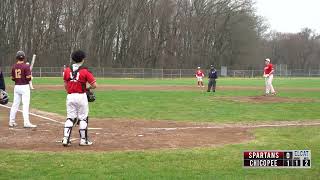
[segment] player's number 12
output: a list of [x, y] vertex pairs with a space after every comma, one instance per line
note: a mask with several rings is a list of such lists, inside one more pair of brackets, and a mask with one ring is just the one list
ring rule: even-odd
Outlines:
[[21, 69], [16, 69], [15, 72], [15, 78], [19, 79], [20, 77], [21, 79]]

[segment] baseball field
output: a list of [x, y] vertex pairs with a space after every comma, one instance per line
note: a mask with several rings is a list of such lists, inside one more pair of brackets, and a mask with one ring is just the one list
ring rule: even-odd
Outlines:
[[[206, 92], [206, 88], [198, 88], [194, 79], [97, 79], [98, 87], [95, 92], [97, 99], [94, 103], [90, 103], [89, 132], [90, 139], [94, 142], [94, 146], [82, 147], [78, 146], [78, 126], [72, 131], [72, 146], [64, 148], [61, 144], [63, 125], [65, 118], [65, 101], [66, 95], [61, 78], [34, 78], [33, 83], [36, 89], [32, 91], [31, 100], [31, 122], [39, 126], [35, 129], [26, 129], [22, 127], [23, 121], [20, 112], [17, 120], [18, 128], [8, 128], [8, 120], [10, 104], [0, 107], [0, 179], [289, 179], [320, 179], [320, 78], [276, 78], [273, 83], [278, 96], [262, 96], [264, 92], [264, 80], [260, 78], [220, 78], [217, 83], [217, 90], [215, 94]], [[242, 164], [242, 154], [244, 150], [292, 150], [309, 148], [312, 152], [312, 169], [243, 169]], [[13, 88], [10, 80], [6, 79], [11, 102]]]

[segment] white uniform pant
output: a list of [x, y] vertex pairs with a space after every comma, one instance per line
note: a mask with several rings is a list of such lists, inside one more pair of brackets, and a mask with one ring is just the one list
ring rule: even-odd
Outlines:
[[273, 93], [275, 93], [275, 91], [272, 84], [273, 79], [273, 75], [272, 74], [267, 77], [265, 79], [266, 90], [266, 94]]
[[81, 122], [79, 122], [79, 126], [80, 138], [82, 139], [86, 139], [87, 137], [87, 128], [88, 124], [87, 120], [89, 109], [88, 101], [87, 98], [86, 93], [72, 93], [74, 94], [69, 94], [68, 93], [66, 102], [67, 110], [67, 120], [65, 123], [64, 133], [64, 137], [69, 137], [69, 140], [71, 135], [71, 130], [74, 125], [75, 121], [72, 121], [76, 118]]
[[25, 85], [15, 85], [14, 90], [14, 97], [13, 102], [10, 113], [10, 122], [15, 122], [16, 114], [19, 108], [22, 99], [23, 109], [23, 115], [24, 123], [25, 125], [30, 123], [29, 117], [29, 113], [30, 95], [30, 89], [29, 84]]
[[73, 119], [77, 118], [80, 120], [85, 120], [88, 116], [89, 109], [88, 102], [87, 98], [86, 93], [72, 93], [74, 94], [69, 94], [68, 93], [66, 102], [67, 110], [67, 118]]
[[203, 77], [197, 77], [197, 81], [199, 82], [203, 82]]

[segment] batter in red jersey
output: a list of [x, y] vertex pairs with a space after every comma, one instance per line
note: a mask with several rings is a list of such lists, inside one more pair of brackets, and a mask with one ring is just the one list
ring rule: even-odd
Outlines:
[[273, 65], [271, 64], [270, 59], [266, 58], [268, 59], [265, 59], [264, 75], [263, 76], [265, 79], [265, 95], [275, 95], [276, 93], [274, 89], [272, 84], [274, 71]]
[[203, 77], [205, 76], [203, 72], [200, 67], [198, 67], [195, 75], [197, 79], [197, 83], [199, 88], [200, 86], [203, 87], [204, 87], [203, 82]]
[[[65, 123], [64, 131], [63, 146], [67, 146], [71, 144], [70, 139], [73, 126], [77, 123], [79, 123], [79, 127], [80, 141], [79, 145], [84, 146], [92, 145], [92, 142], [88, 140], [88, 117], [89, 109], [88, 100], [86, 95], [86, 91], [96, 88], [96, 81], [93, 75], [87, 68], [83, 66], [84, 60], [86, 56], [84, 52], [80, 50], [73, 52], [71, 56], [73, 61], [76, 62], [64, 70], [64, 85], [67, 92], [68, 93], [66, 102], [67, 110], [67, 119]], [[86, 84], [90, 85], [87, 89]]]

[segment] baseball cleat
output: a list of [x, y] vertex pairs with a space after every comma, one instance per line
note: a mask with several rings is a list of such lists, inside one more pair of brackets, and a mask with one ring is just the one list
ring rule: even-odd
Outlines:
[[89, 146], [93, 144], [94, 143], [88, 140], [82, 139], [81, 138], [79, 145], [82, 146]]
[[13, 122], [9, 122], [9, 127], [16, 127], [17, 125], [17, 123]]
[[37, 126], [38, 125], [34, 125], [30, 123], [26, 124], [24, 124], [24, 128], [36, 128]]
[[68, 142], [68, 137], [64, 137], [62, 141], [62, 145], [66, 147], [66, 146], [70, 146], [71, 144], [71, 142]]

